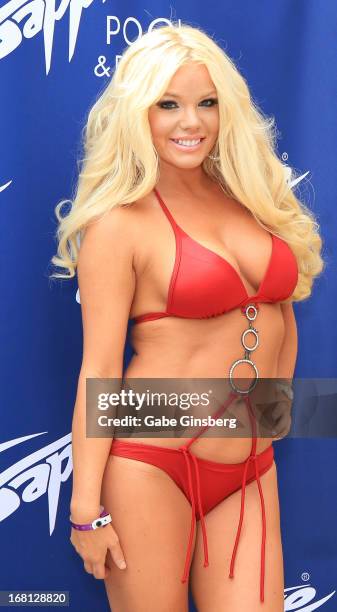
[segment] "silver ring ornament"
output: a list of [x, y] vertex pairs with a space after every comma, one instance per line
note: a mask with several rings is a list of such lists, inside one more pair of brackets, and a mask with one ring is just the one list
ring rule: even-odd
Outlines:
[[[257, 383], [258, 377], [258, 371], [256, 365], [250, 359], [242, 358], [237, 360], [232, 364], [232, 365], [230, 369], [229, 376], [230, 383], [232, 387], [232, 389], [236, 392], [244, 395], [247, 394], [254, 389]], [[236, 366], [242, 363], [246, 363], [252, 366], [254, 370], [255, 371], [256, 377], [253, 381], [253, 382], [247, 390], [242, 390], [236, 387], [236, 386], [232, 379], [233, 372]]]
[[[252, 304], [251, 304], [249, 305], [248, 305], [245, 311], [245, 316], [246, 316], [248, 320], [253, 321], [256, 319], [258, 312], [256, 306]], [[250, 315], [249, 312], [252, 308], [253, 312], [253, 315]]]
[[[241, 338], [242, 344], [245, 349], [250, 352], [254, 351], [258, 346], [259, 344], [258, 334], [256, 329], [252, 327], [244, 331]], [[245, 336], [250, 333], [252, 333], [255, 337], [255, 341], [256, 339], [255, 345], [252, 347], [247, 346], [245, 343]]]

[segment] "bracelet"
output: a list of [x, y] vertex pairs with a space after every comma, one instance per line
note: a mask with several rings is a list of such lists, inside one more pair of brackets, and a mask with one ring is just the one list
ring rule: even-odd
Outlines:
[[276, 382], [276, 389], [284, 392], [291, 401], [292, 401], [294, 397], [294, 393], [291, 384], [287, 384], [283, 382], [278, 382], [280, 381]]
[[74, 529], [86, 531], [84, 530], [92, 530], [96, 529], [100, 527], [103, 527], [112, 521], [111, 515], [103, 509], [101, 513], [97, 519], [94, 519], [91, 523], [85, 524], [77, 524], [72, 522], [71, 520], [71, 516], [69, 516], [70, 521], [71, 525]]

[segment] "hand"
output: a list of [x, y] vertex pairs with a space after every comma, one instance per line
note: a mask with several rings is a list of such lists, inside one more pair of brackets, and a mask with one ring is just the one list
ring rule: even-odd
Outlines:
[[255, 404], [257, 411], [257, 420], [259, 424], [260, 434], [268, 437], [270, 436], [275, 440], [281, 439], [287, 435], [291, 428], [291, 411], [293, 399], [292, 401], [283, 390], [279, 389], [274, 385], [271, 393]]
[[[123, 553], [120, 545], [118, 536], [110, 522], [108, 525], [93, 530], [83, 531], [71, 528], [71, 533], [70, 540], [76, 551], [81, 557], [84, 562], [84, 567], [87, 572], [93, 574], [96, 579], [105, 579], [108, 575], [111, 569], [105, 563], [107, 552], [109, 550], [112, 558], [116, 565], [121, 569], [125, 569], [126, 565]], [[99, 517], [100, 511], [89, 515], [88, 513], [85, 519], [83, 514], [80, 515], [72, 514], [71, 517], [72, 522], [84, 523], [88, 523]]]
[[273, 409], [272, 411], [273, 425], [272, 432], [273, 439], [277, 440], [281, 439], [286, 436], [289, 432], [291, 428], [291, 413], [292, 401], [281, 390], [280, 392], [283, 396]]

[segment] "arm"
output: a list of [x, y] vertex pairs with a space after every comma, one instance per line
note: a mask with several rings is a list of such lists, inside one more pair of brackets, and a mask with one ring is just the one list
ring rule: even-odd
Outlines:
[[297, 326], [292, 303], [288, 303], [284, 304], [281, 304], [281, 308], [284, 320], [285, 330], [284, 339], [280, 351], [278, 361], [277, 378], [288, 379], [292, 380], [295, 368], [298, 348], [298, 343]]
[[[281, 381], [289, 385], [291, 385], [295, 368], [298, 346], [297, 326], [292, 303], [281, 304], [285, 330], [283, 342], [279, 354], [276, 380]], [[291, 410], [292, 402], [282, 390], [280, 391], [276, 388], [276, 394], [280, 393], [280, 398], [278, 404], [272, 413], [272, 421], [270, 427], [272, 430], [274, 440], [279, 440], [289, 433], [291, 425]]]
[[128, 215], [126, 211], [120, 208], [116, 208], [102, 218], [87, 227], [80, 250], [77, 268], [81, 302], [83, 329], [83, 355], [72, 422], [73, 486], [70, 510], [73, 521], [81, 523], [91, 521], [99, 515], [101, 484], [111, 444], [111, 438], [86, 438], [86, 420], [85, 391], [87, 377], [122, 378], [124, 348], [129, 314], [135, 288], [135, 276], [133, 266], [133, 244], [131, 223], [127, 224]]

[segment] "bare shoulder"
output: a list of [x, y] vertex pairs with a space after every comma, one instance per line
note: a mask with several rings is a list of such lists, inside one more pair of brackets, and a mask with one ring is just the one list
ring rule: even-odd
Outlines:
[[155, 204], [150, 194], [142, 198], [123, 205], [116, 206], [96, 219], [91, 220], [86, 227], [82, 238], [78, 257], [77, 268], [78, 274], [82, 281], [84, 277], [89, 279], [100, 274], [103, 279], [113, 274], [116, 280], [118, 273], [122, 276], [128, 274], [131, 282], [131, 275], [140, 276], [147, 264], [147, 250], [154, 234], [153, 211]]
[[105, 266], [113, 263], [115, 265], [118, 259], [126, 263], [132, 261], [138, 249], [137, 245], [141, 242], [141, 216], [138, 210], [138, 203], [134, 202], [127, 205], [119, 205], [114, 207], [99, 217], [92, 220], [85, 226], [81, 242], [78, 260], [78, 268], [88, 263], [88, 259], [94, 264], [99, 265], [104, 263]]
[[139, 226], [135, 212], [136, 207], [134, 203], [127, 205], [114, 206], [110, 211], [108, 211], [101, 216], [91, 221], [85, 228], [83, 241], [86, 240], [101, 240], [112, 239], [118, 243], [122, 244], [133, 240], [136, 236]]

